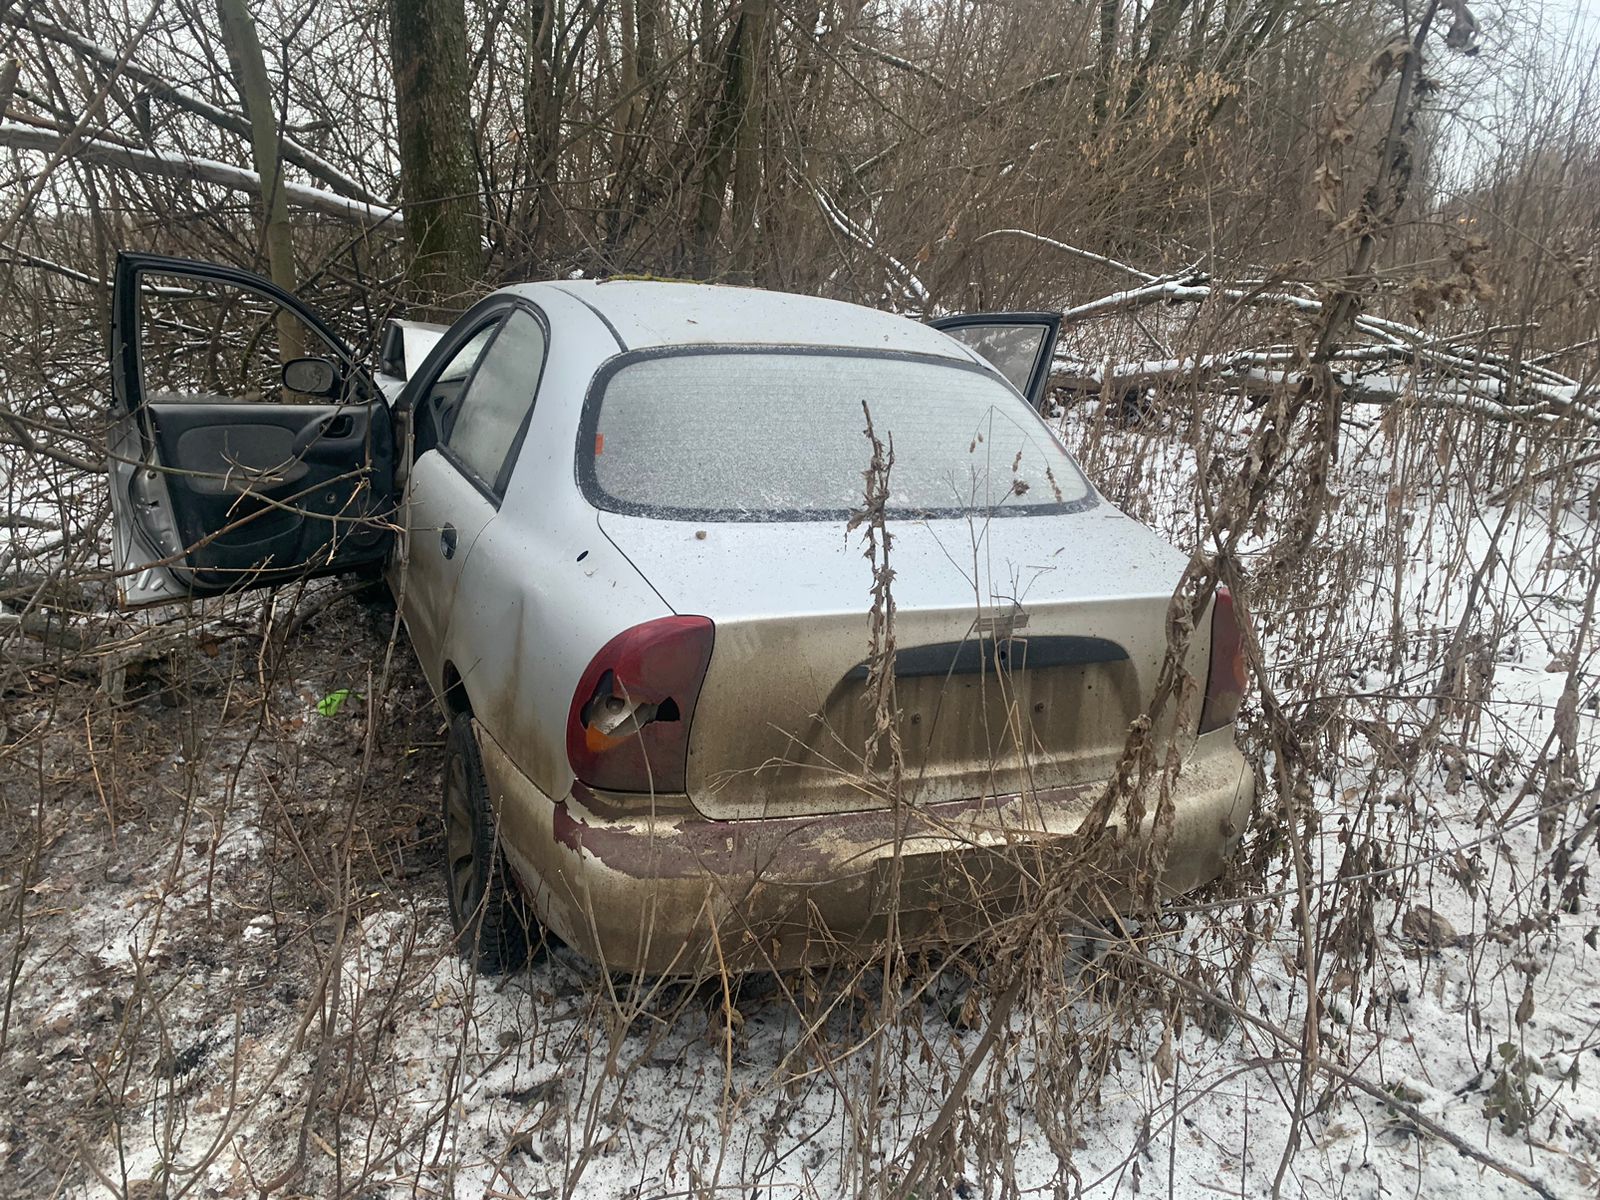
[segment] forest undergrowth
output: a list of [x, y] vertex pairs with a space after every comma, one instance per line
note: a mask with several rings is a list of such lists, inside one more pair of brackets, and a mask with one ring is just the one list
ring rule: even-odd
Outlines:
[[[763, 1195], [1076, 1193], [1373, 1194], [1479, 1186], [1575, 1196], [1600, 1180], [1600, 921], [1588, 886], [1600, 816], [1600, 675], [1592, 636], [1600, 545], [1600, 482], [1591, 474], [1496, 494], [1510, 458], [1542, 449], [1501, 429], [1399, 408], [1341, 429], [1326, 521], [1294, 571], [1275, 570], [1292, 513], [1273, 510], [1237, 552], [1262, 668], [1240, 725], [1265, 785], [1280, 770], [1268, 727], [1287, 721], [1302, 759], [1293, 806], [1264, 803], [1229, 878], [1140, 920], [1089, 926], [1066, 919], [1055, 896], [958, 951], [800, 974], [666, 982], [609, 977], [560, 946], [507, 979], [475, 978], [452, 951], [443, 901], [437, 811], [442, 724], [382, 591], [327, 579], [278, 596], [203, 602], [182, 642], [106, 682], [108, 656], [53, 644], [9, 684], [0, 775], [6, 829], [3, 1054], [7, 1195], [701, 1195], [732, 1188]], [[1062, 422], [1067, 441], [1106, 495], [1183, 546], [1196, 546], [1206, 515], [1199, 484], [1248, 451], [1247, 401], [1169, 396], [1132, 422], [1120, 406], [1073, 405]], [[1287, 823], [1295, 821], [1311, 871], [1297, 879]]]

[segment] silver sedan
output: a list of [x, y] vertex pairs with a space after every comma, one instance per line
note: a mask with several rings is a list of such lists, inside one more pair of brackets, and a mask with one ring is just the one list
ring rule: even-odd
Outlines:
[[[793, 965], [869, 953], [890, 930], [911, 942], [962, 939], [1021, 901], [1050, 848], [1067, 845], [1112, 772], [1165, 653], [1165, 610], [1185, 557], [1099, 496], [1039, 414], [1057, 326], [1047, 314], [974, 314], [931, 326], [847, 303], [742, 288], [630, 280], [544, 282], [498, 290], [448, 328], [394, 324], [371, 374], [322, 318], [264, 280], [226, 267], [131, 254], [119, 262], [113, 317], [113, 376], [120, 417], [110, 463], [123, 600], [140, 605], [382, 564], [420, 662], [449, 721], [443, 801], [450, 910], [463, 946], [491, 971], [517, 966], [539, 925], [610, 968], [655, 973]], [[1187, 664], [1206, 689], [1198, 713], [1158, 731], [1184, 753], [1163, 890], [1179, 894], [1215, 877], [1246, 823], [1253, 783], [1232, 736], [1243, 672], [1225, 593]], [[865, 410], [893, 454], [882, 515], [891, 543], [897, 767], [874, 727], [870, 674], [872, 566], [846, 522], [864, 505]], [[1083, 890], [1118, 907], [1144, 829], [1131, 832]]]

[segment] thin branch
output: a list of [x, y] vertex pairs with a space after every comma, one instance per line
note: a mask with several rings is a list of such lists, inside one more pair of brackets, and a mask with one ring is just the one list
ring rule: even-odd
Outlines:
[[1028, 239], [1083, 259], [1116, 269], [1146, 282], [1155, 282], [1160, 278], [1120, 261], [1082, 249], [1043, 235], [1024, 230], [1007, 228], [989, 231], [973, 239], [974, 243], [983, 241], [989, 238], [1006, 235]]
[[24, 419], [0, 407], [0, 423], [10, 430], [11, 436], [0, 436], [0, 443], [16, 446], [32, 454], [39, 455], [73, 468], [98, 474], [105, 471], [105, 464], [93, 462], [80, 456], [42, 444], [31, 434]]
[[851, 48], [868, 57], [929, 82], [941, 91], [949, 91], [949, 86], [945, 81], [932, 71], [898, 55], [871, 45], [851, 35], [846, 34], [843, 39]]
[[[1312, 1070], [1322, 1072], [1361, 1091], [1420, 1128], [1444, 1141], [1462, 1155], [1531, 1190], [1546, 1200], [1556, 1200], [1555, 1193], [1542, 1181], [1480, 1149], [1421, 1112], [1416, 1106], [1319, 1055], [1307, 1064]], [[1146, 954], [1128, 954], [1143, 967], [1176, 986], [1189, 991], [1230, 1016], [1265, 1033], [1287, 1048], [1298, 1048], [1302, 1039], [1266, 1018], [1246, 1010], [1215, 991], [1203, 987], [1154, 961]]]
[[969, 105], [947, 118], [939, 121], [917, 134], [899, 138], [850, 169], [853, 176], [859, 178], [895, 155], [911, 141], [932, 136], [980, 119], [995, 110], [1030, 99], [1057, 89], [1077, 80], [1091, 77], [1089, 71], [1055, 72], [1038, 78], [1007, 94], [990, 100]]
[[929, 301], [929, 294], [923, 282], [902, 262], [882, 249], [870, 233], [849, 218], [821, 189], [813, 187], [813, 193], [821, 210], [831, 223], [850, 239], [876, 255], [898, 276], [907, 290], [925, 306]]

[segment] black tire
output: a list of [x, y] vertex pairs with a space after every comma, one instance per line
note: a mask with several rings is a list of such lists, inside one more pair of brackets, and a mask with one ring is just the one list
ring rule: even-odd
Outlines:
[[451, 720], [446, 744], [442, 804], [445, 833], [445, 869], [447, 894], [458, 950], [484, 974], [497, 975], [516, 970], [526, 963], [538, 928], [499, 848], [494, 811], [470, 714], [459, 714]]

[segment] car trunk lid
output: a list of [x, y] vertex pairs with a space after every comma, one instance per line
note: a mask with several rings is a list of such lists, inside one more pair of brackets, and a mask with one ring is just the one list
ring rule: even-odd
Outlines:
[[[1123, 746], [1128, 724], [1143, 707], [1165, 651], [1165, 608], [1186, 560], [1156, 536], [1104, 502], [1077, 514], [891, 522], [897, 719], [892, 723], [903, 751], [902, 797], [915, 804], [1060, 787], [1108, 776]], [[863, 758], [877, 719], [869, 677], [871, 567], [861, 533], [847, 534], [836, 521], [697, 523], [604, 513], [600, 526], [675, 612], [712, 618], [716, 639], [690, 732], [686, 788], [699, 811], [723, 819], [861, 810], [886, 805], [887, 725], [872, 763]]]

